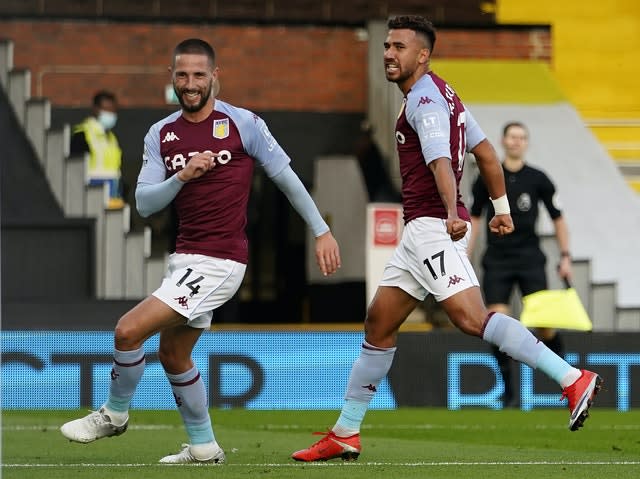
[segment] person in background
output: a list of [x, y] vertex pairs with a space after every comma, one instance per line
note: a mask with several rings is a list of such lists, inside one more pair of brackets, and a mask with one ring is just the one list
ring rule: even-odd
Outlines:
[[361, 453], [360, 430], [368, 407], [382, 380], [390, 370], [396, 350], [398, 331], [411, 312], [430, 294], [440, 303], [454, 325], [466, 334], [481, 338], [517, 360], [543, 372], [558, 383], [568, 401], [570, 415], [568, 426], [573, 432], [583, 425], [594, 397], [600, 387], [601, 377], [594, 372], [574, 368], [542, 343], [518, 321], [502, 313], [488, 311], [484, 303], [477, 278], [467, 254], [470, 231], [470, 216], [461, 198], [459, 183], [463, 173], [465, 152], [469, 151], [475, 156], [481, 174], [490, 193], [496, 214], [489, 223], [492, 234], [505, 235], [512, 233], [513, 229], [502, 169], [496, 152], [477, 122], [450, 85], [431, 70], [430, 63], [436, 37], [432, 23], [420, 16], [400, 16], [388, 20], [389, 31], [384, 44], [384, 70], [387, 80], [396, 84], [404, 96], [396, 122], [395, 131], [402, 184], [402, 201], [405, 225], [400, 243], [387, 263], [376, 293], [368, 308], [364, 324], [364, 341], [351, 370], [341, 411], [334, 426], [308, 448], [293, 452], [292, 459], [306, 462], [323, 461], [335, 458], [356, 459]]
[[[512, 234], [504, 236], [487, 235], [487, 245], [482, 258], [483, 274], [482, 287], [488, 310], [510, 314], [509, 302], [513, 289], [517, 286], [523, 296], [547, 289], [546, 257], [540, 247], [540, 239], [536, 231], [540, 202], [544, 205], [554, 225], [555, 235], [560, 252], [560, 259], [557, 270], [560, 278], [566, 282], [570, 282], [572, 274], [568, 227], [563, 216], [554, 184], [544, 172], [525, 163], [525, 155], [529, 142], [529, 131], [522, 122], [508, 122], [503, 128], [502, 141], [504, 156], [502, 164], [508, 198], [515, 230]], [[492, 218], [494, 213], [488, 190], [480, 175], [472, 186], [473, 202], [470, 212], [472, 227], [469, 245], [469, 255], [474, 250], [481, 228], [489, 228], [488, 224], [483, 224], [483, 213], [487, 212], [487, 219]], [[508, 408], [517, 405], [511, 373], [511, 360], [495, 346], [491, 348], [497, 360], [504, 384], [503, 405]], [[537, 335], [550, 349], [560, 356], [565, 356], [561, 337], [556, 329], [537, 329]]]
[[210, 328], [213, 317], [237, 292], [244, 277], [248, 261], [247, 208], [255, 166], [259, 166], [283, 193], [314, 234], [316, 261], [323, 275], [335, 274], [341, 263], [339, 247], [312, 198], [291, 166], [291, 160], [270, 132], [264, 120], [249, 110], [233, 106], [213, 96], [219, 71], [213, 48], [204, 40], [192, 38], [183, 41], [175, 47], [170, 69], [174, 90], [182, 108], [152, 125], [144, 139], [144, 150], [136, 190], [136, 204], [141, 216], [145, 217], [173, 203], [178, 220], [175, 253], [170, 256], [168, 270], [158, 289], [122, 316], [115, 327], [113, 364], [108, 399], [98, 410], [82, 418], [65, 423], [61, 428], [62, 434], [71, 441], [86, 443], [125, 432], [128, 424], [130, 403], [145, 369], [145, 340], [160, 333], [158, 356], [168, 380], [189, 439], [179, 452], [165, 456], [159, 462], [168, 464], [205, 463], [223, 463], [226, 455], [215, 437], [210, 417], [204, 381], [191, 356], [193, 349], [204, 331]]
[[121, 181], [122, 151], [113, 130], [117, 122], [117, 102], [114, 94], [104, 89], [94, 94], [91, 114], [80, 123], [74, 126], [70, 147], [70, 155], [76, 156], [88, 153], [89, 157], [87, 168], [87, 177], [89, 185], [95, 185], [108, 184], [109, 194], [108, 208], [120, 208], [124, 206], [123, 188]]

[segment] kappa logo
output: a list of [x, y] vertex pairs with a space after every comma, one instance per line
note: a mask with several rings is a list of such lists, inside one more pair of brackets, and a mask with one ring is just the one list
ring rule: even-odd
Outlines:
[[368, 384], [370, 385], [362, 386], [362, 388], [367, 389], [372, 392], [377, 392], [377, 388], [372, 384]]
[[180, 138], [172, 131], [168, 132], [167, 132], [163, 140], [162, 139], [162, 143], [170, 142], [180, 140]]
[[454, 275], [449, 277], [449, 282], [447, 287], [458, 284], [459, 282], [464, 281], [464, 279], [456, 275]]
[[115, 368], [112, 368], [111, 370], [110, 377], [111, 375], [111, 380], [114, 381], [119, 377], [119, 375], [115, 370]]
[[420, 106], [424, 104], [434, 103], [436, 103], [427, 96], [423, 96], [425, 97], [421, 97], [419, 101], [418, 106]]
[[188, 299], [186, 296], [183, 296], [174, 298], [178, 303], [179, 305], [185, 309], [189, 309], [188, 306]]

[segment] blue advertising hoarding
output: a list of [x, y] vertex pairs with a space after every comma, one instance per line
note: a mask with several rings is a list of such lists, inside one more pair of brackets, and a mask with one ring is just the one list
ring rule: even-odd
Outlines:
[[[236, 406], [257, 409], [334, 409], [340, 407], [352, 362], [356, 359], [363, 337], [362, 333], [326, 332], [319, 333], [271, 332], [218, 332], [203, 334], [194, 351], [193, 358], [203, 377], [210, 396], [210, 404], [222, 407]], [[107, 399], [112, 358], [113, 332], [34, 332], [4, 331], [2, 335], [2, 407], [8, 409], [65, 409], [86, 406], [97, 408]], [[173, 409], [175, 405], [171, 390], [156, 355], [159, 337], [155, 335], [146, 342], [146, 369], [132, 402], [132, 408], [155, 409]], [[395, 408], [396, 404], [387, 381], [383, 381], [372, 404], [372, 408]]]
[[[341, 407], [351, 365], [359, 353], [363, 334], [358, 332], [296, 331], [218, 331], [204, 333], [194, 351], [193, 358], [204, 379], [211, 407], [242, 407], [252, 409], [337, 409]], [[112, 358], [113, 333], [109, 331], [4, 331], [0, 333], [2, 343], [2, 409], [73, 409], [81, 407], [98, 408], [107, 398]], [[389, 374], [380, 385], [371, 405], [375, 409], [388, 409], [403, 406], [430, 406], [457, 409], [467, 407], [502, 408], [499, 398], [504, 389], [496, 362], [487, 344], [478, 339], [454, 332], [406, 333], [399, 335], [397, 352]], [[634, 393], [633, 384], [640, 382], [639, 334], [566, 334], [567, 350], [566, 359], [577, 367], [595, 370], [605, 378], [605, 386], [598, 399], [598, 406], [614, 407], [621, 411], [640, 406], [640, 394]], [[158, 335], [146, 342], [146, 369], [132, 402], [133, 409], [171, 409], [175, 407], [173, 396], [157, 356]], [[558, 386], [540, 373], [514, 362], [515, 378], [519, 383], [520, 408], [526, 410], [542, 407], [567, 407]]]

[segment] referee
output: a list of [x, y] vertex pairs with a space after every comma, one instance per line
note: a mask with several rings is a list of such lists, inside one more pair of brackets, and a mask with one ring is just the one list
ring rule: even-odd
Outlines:
[[[559, 205], [554, 184], [544, 172], [527, 164], [524, 158], [528, 145], [529, 134], [525, 125], [519, 122], [509, 122], [503, 128], [502, 144], [505, 156], [502, 163], [508, 199], [515, 229], [512, 234], [502, 236], [487, 234], [487, 246], [482, 258], [483, 276], [482, 287], [488, 310], [509, 314], [509, 300], [515, 285], [523, 296], [547, 289], [547, 281], [545, 269], [546, 258], [540, 247], [540, 241], [535, 229], [539, 211], [539, 203], [544, 204], [554, 225], [555, 235], [561, 254], [558, 273], [562, 279], [570, 280], [572, 273], [568, 229]], [[478, 236], [484, 211], [488, 213], [487, 218], [492, 218], [494, 213], [487, 189], [479, 176], [472, 187], [473, 203], [471, 209], [472, 235], [469, 247], [471, 252]], [[511, 378], [510, 358], [492, 345], [494, 355], [497, 359], [505, 386], [503, 401], [504, 407], [515, 407], [517, 403]], [[539, 329], [536, 335], [552, 350], [563, 358], [563, 344], [557, 331], [553, 329]]]

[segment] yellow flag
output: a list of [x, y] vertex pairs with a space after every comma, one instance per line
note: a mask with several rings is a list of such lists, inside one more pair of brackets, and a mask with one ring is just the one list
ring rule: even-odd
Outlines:
[[520, 319], [524, 326], [531, 328], [547, 328], [592, 331], [592, 323], [574, 287], [560, 290], [544, 290], [523, 297], [523, 310]]

